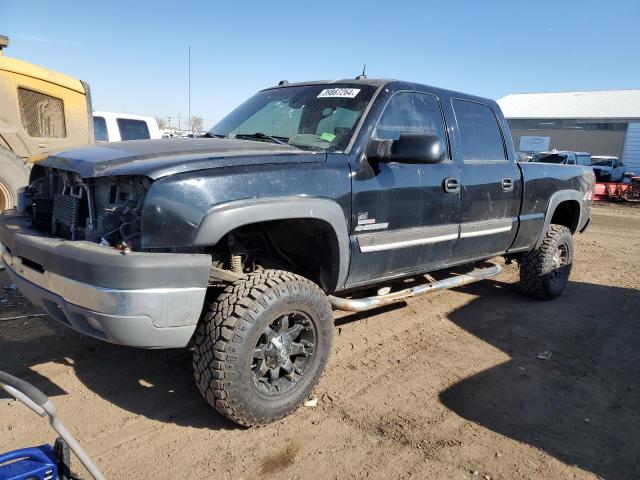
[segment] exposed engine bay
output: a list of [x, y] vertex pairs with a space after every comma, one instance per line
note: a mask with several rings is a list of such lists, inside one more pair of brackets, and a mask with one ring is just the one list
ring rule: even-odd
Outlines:
[[25, 210], [31, 217], [34, 228], [50, 235], [71, 240], [85, 240], [122, 249], [139, 250], [141, 237], [141, 218], [144, 199], [152, 180], [145, 177], [111, 177], [84, 179], [75, 173], [36, 165], [32, 170], [30, 184], [25, 190]]

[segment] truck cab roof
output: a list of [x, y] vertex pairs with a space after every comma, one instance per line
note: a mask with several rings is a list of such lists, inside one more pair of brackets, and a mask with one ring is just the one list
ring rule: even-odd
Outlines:
[[457, 91], [450, 90], [426, 84], [395, 79], [381, 78], [350, 78], [348, 79], [334, 79], [310, 81], [306, 81], [291, 83], [284, 81], [277, 85], [263, 89], [263, 91], [268, 90], [301, 86], [322, 85], [349, 85], [353, 86], [362, 85], [366, 85], [380, 88], [385, 86], [392, 87], [397, 90], [408, 90], [437, 92], [446, 97], [471, 100], [483, 103], [490, 104], [495, 108], [499, 108], [496, 102], [491, 99]]

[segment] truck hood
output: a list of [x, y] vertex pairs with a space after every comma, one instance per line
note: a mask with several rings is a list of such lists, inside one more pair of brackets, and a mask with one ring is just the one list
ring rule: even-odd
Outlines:
[[326, 153], [303, 151], [294, 147], [258, 141], [210, 138], [196, 138], [194, 139], [176, 139], [142, 140], [97, 144], [54, 153], [37, 164], [77, 173], [84, 178], [125, 175], [140, 175], [155, 179], [178, 173], [206, 169], [234, 166], [300, 162], [321, 162], [326, 160]]

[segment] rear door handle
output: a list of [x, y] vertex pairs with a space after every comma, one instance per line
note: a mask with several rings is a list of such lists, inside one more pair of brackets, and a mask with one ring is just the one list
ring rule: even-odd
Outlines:
[[448, 177], [450, 178], [445, 178], [443, 181], [443, 185], [445, 192], [450, 193], [458, 193], [460, 190], [460, 184], [457, 178]]
[[502, 178], [502, 189], [505, 191], [512, 191], [514, 187], [514, 184], [512, 179], [510, 178]]

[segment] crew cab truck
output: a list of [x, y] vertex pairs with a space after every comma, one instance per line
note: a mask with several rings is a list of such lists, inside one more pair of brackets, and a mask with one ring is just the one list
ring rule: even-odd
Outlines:
[[[194, 380], [207, 402], [232, 420], [246, 426], [260, 425], [290, 413], [311, 393], [330, 355], [333, 326], [332, 308], [360, 311], [412, 296], [498, 275], [501, 266], [484, 262], [500, 255], [519, 262], [521, 287], [526, 294], [546, 301], [560, 295], [567, 281], [573, 258], [572, 234], [583, 231], [589, 223], [594, 177], [590, 167], [518, 162], [506, 121], [495, 101], [409, 82], [361, 79], [282, 84], [257, 93], [212, 128], [207, 138], [111, 143], [70, 150], [53, 155], [33, 166], [23, 211], [9, 210], [0, 217], [0, 240], [7, 271], [22, 293], [56, 320], [80, 332], [110, 342], [144, 348], [193, 347]], [[409, 286], [403, 280], [410, 276], [422, 281]]]

